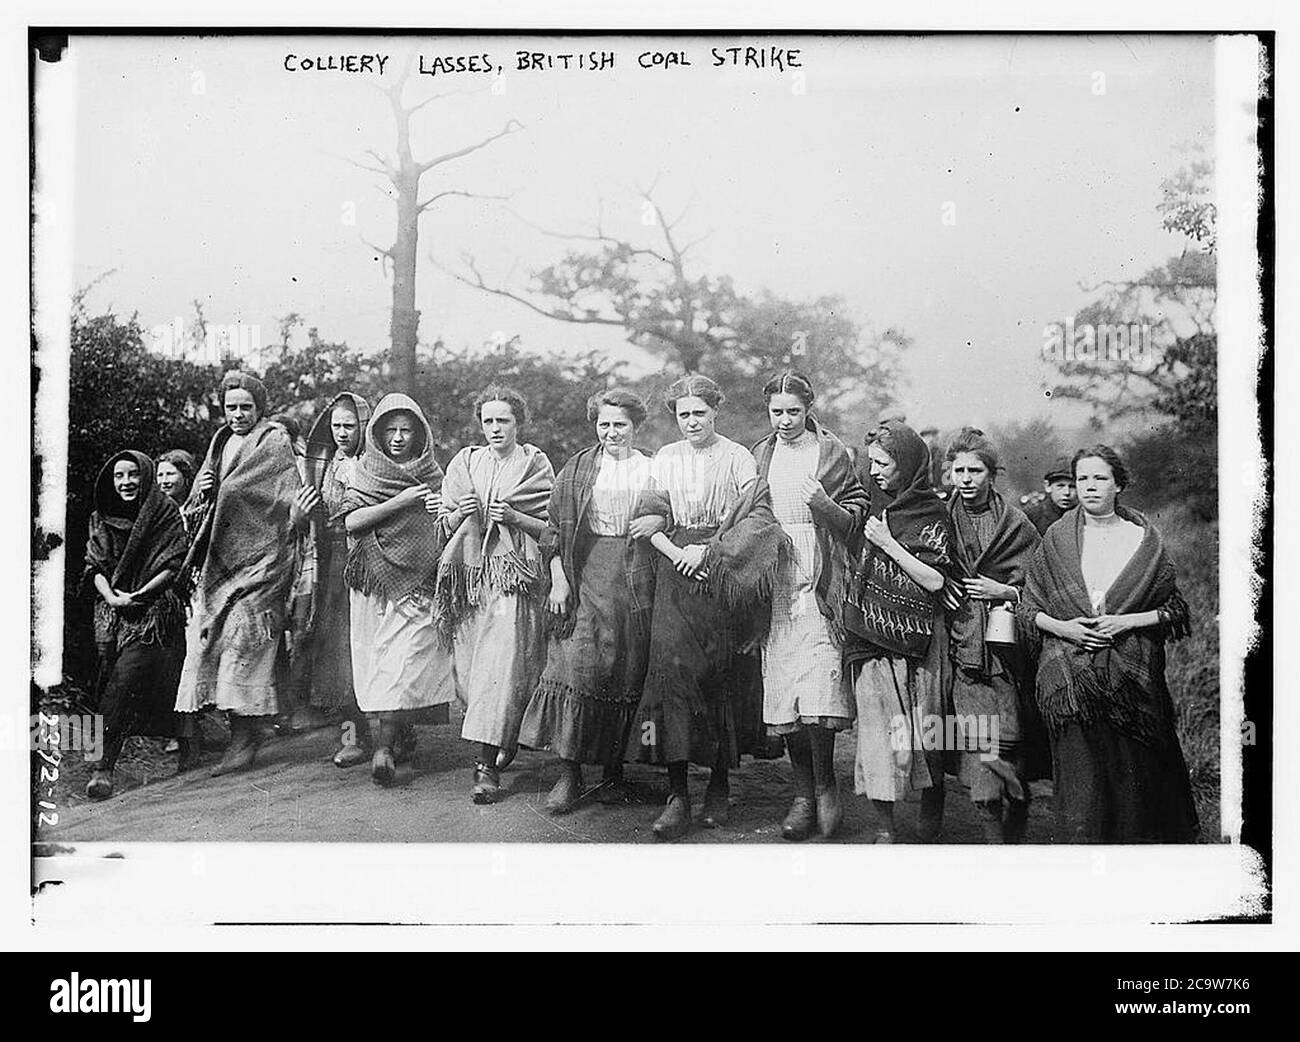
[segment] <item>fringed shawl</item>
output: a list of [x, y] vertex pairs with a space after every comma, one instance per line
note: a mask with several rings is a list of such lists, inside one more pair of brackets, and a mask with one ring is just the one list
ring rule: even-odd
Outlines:
[[1117, 515], [1144, 528], [1143, 540], [1105, 596], [1109, 614], [1159, 612], [1159, 625], [1125, 632], [1109, 647], [1095, 652], [1039, 631], [1034, 620], [1039, 612], [1062, 621], [1095, 615], [1080, 565], [1086, 512], [1079, 508], [1049, 529], [1031, 560], [1017, 619], [1021, 632], [1038, 654], [1037, 701], [1050, 732], [1058, 735], [1069, 723], [1104, 723], [1145, 744], [1159, 744], [1173, 736], [1173, 708], [1165, 678], [1164, 641], [1180, 639], [1190, 632], [1189, 611], [1177, 588], [1175, 569], [1158, 532], [1142, 514], [1117, 504]]
[[[302, 483], [289, 436], [281, 425], [260, 418], [243, 440], [225, 475], [220, 472], [223, 451], [232, 433], [229, 427], [222, 427], [212, 439], [200, 473], [211, 472], [217, 481], [209, 496], [200, 494], [197, 480], [187, 509], [197, 509], [202, 519], [189, 558], [201, 570], [198, 582], [204, 614], [199, 627], [207, 647], [227, 645], [251, 650], [279, 637], [274, 626], [250, 622], [257, 618], [283, 619], [293, 574], [295, 537], [290, 510]], [[225, 632], [226, 622], [236, 608], [244, 621], [238, 634]]]
[[[429, 423], [417, 403], [405, 394], [391, 393], [379, 402], [363, 436], [365, 447], [337, 517], [343, 517], [356, 509], [384, 504], [407, 488], [423, 484], [435, 493], [443, 488], [443, 473], [432, 452], [433, 437]], [[343, 574], [346, 585], [366, 595], [379, 594], [391, 602], [400, 602], [417, 591], [432, 596], [440, 546], [440, 530], [436, 518], [425, 510], [423, 502], [415, 502], [356, 537]], [[414, 416], [423, 429], [423, 445], [415, 458], [400, 464], [391, 459], [380, 444], [385, 417], [402, 410]]]
[[[179, 573], [187, 552], [187, 541], [178, 506], [156, 487], [154, 463], [143, 453], [128, 449], [111, 457], [100, 470], [94, 489], [95, 510], [91, 513], [85, 557], [84, 579], [92, 582], [94, 574], [102, 574], [114, 589], [124, 593], [134, 593], [166, 570]], [[94, 615], [95, 635], [98, 645], [114, 644], [119, 648], [128, 642], [167, 642], [184, 630], [184, 611], [173, 581], [151, 595], [150, 602], [123, 609], [113, 608], [96, 595]], [[140, 488], [133, 512], [113, 488], [113, 469], [117, 461], [131, 459], [140, 469]]]
[[[1025, 570], [1040, 538], [1035, 527], [1018, 507], [1008, 503], [996, 489], [990, 489], [988, 505], [994, 531], [986, 546], [981, 547], [975, 524], [960, 494], [954, 493], [947, 506], [955, 530], [954, 559], [960, 577], [971, 578], [981, 575], [1018, 588], [1023, 586]], [[950, 651], [954, 662], [961, 668], [987, 677], [993, 674], [992, 652], [984, 641], [990, 602], [968, 597], [960, 583], [950, 579], [948, 587], [959, 607], [948, 613]]]
[[[834, 510], [814, 514], [818, 558], [821, 564], [815, 587], [816, 601], [821, 614], [830, 621], [832, 633], [839, 642], [843, 639], [843, 608], [851, 559], [849, 548], [855, 533], [859, 532], [868, 508], [869, 498], [856, 473], [853, 460], [847, 448], [837, 436], [810, 416], [806, 427], [816, 435], [818, 446], [817, 479], [835, 506]], [[768, 478], [778, 435], [774, 432], [751, 447], [762, 479]]]
[[[944, 504], [931, 487], [930, 451], [923, 440], [909, 427], [894, 422], [879, 442], [895, 460], [901, 480], [897, 493], [884, 492], [870, 476], [865, 453], [859, 475], [870, 496], [870, 516], [879, 518], [887, 514], [887, 524], [896, 541], [917, 559], [947, 576], [952, 572], [953, 527]], [[911, 646], [922, 656], [931, 638], [939, 594], [926, 591], [880, 548], [865, 538], [860, 528], [853, 534], [857, 550], [846, 599], [872, 632], [889, 635], [891, 643]]]
[[[558, 555], [571, 591], [571, 600], [564, 614], [558, 618], [548, 612], [546, 616], [548, 631], [562, 640], [571, 634], [576, 618], [576, 600], [580, 586], [579, 549], [586, 532], [582, 524], [592, 499], [592, 491], [600, 471], [604, 456], [602, 447], [598, 444], [581, 450], [568, 460], [556, 476], [547, 511], [549, 524], [541, 544], [544, 563]], [[631, 601], [633, 626], [643, 633], [648, 628], [654, 593], [653, 550], [648, 540], [637, 540], [628, 536], [624, 561], [625, 575]]]
[[[486, 446], [472, 446], [463, 449], [451, 460], [443, 486], [443, 512], [438, 520], [446, 541], [437, 570], [434, 617], [445, 640], [449, 641], [460, 622], [476, 608], [484, 585], [499, 592], [536, 594], [541, 587], [542, 572], [537, 542], [518, 529], [492, 521], [487, 514], [488, 502], [481, 502], [481, 511], [462, 520], [453, 533], [448, 516], [463, 497], [476, 491], [472, 472], [484, 454], [493, 451]], [[495, 497], [522, 514], [546, 521], [548, 503], [556, 480], [552, 466], [545, 454], [533, 445], [519, 445], [517, 453], [501, 470], [503, 485], [495, 490]]]

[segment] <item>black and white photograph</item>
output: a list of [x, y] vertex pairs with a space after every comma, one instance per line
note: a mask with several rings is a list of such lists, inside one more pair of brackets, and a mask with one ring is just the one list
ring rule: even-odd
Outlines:
[[529, 30], [211, 26], [30, 29], [32, 446], [30, 723], [31, 919], [51, 923], [1036, 923], [1267, 922], [1273, 842], [1272, 539], [1273, 35], [1263, 31]]

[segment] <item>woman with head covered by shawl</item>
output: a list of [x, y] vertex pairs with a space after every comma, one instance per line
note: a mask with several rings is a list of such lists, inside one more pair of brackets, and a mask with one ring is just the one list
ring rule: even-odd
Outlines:
[[262, 725], [278, 712], [277, 659], [285, 630], [297, 533], [306, 530], [311, 512], [320, 504], [316, 490], [303, 486], [286, 429], [266, 418], [266, 392], [259, 379], [234, 370], [224, 375], [220, 393], [226, 424], [214, 435], [186, 508], [197, 517], [189, 561], [199, 571], [176, 710], [193, 714], [209, 704], [227, 711], [232, 737], [224, 758], [212, 771], [214, 777], [250, 766], [262, 741]]
[[1080, 507], [1050, 526], [1030, 563], [1017, 619], [1038, 653], [1036, 698], [1051, 739], [1055, 776], [1056, 840], [1075, 843], [1193, 842], [1199, 829], [1186, 763], [1176, 734], [1174, 705], [1165, 678], [1165, 642], [1189, 635], [1190, 612], [1177, 587], [1175, 567], [1157, 530], [1145, 516], [1117, 502], [1128, 483], [1128, 474], [1119, 456], [1109, 446], [1099, 445], [1077, 451], [1072, 463]]
[[954, 530], [953, 554], [958, 570], [957, 580], [949, 585], [948, 635], [953, 668], [950, 675], [955, 744], [959, 753], [959, 772], [982, 816], [987, 840], [996, 843], [1023, 841], [1029, 808], [1029, 743], [1038, 735], [1032, 703], [1033, 687], [1024, 641], [986, 642], [991, 610], [1017, 604], [1029, 561], [1040, 540], [1033, 523], [1014, 505], [1006, 502], [994, 485], [999, 468], [998, 453], [980, 430], [965, 427], [948, 446], [946, 454], [954, 491], [947, 504]]
[[492, 384], [475, 398], [475, 412], [487, 444], [463, 448], [450, 462], [442, 492], [441, 528], [446, 544], [438, 568], [436, 614], [445, 639], [453, 648], [457, 697], [466, 706], [462, 737], [478, 746], [471, 797], [475, 803], [491, 804], [500, 796], [499, 769], [513, 758], [523, 715], [543, 668], [545, 649], [542, 634], [544, 588], [539, 543], [547, 528], [547, 506], [556, 478], [551, 464], [540, 448], [518, 442], [520, 429], [528, 420], [525, 398], [510, 388]]
[[[132, 734], [171, 736], [178, 734], [173, 704], [184, 654], [185, 605], [174, 584], [186, 557], [187, 543], [178, 506], [157, 487], [153, 462], [144, 454], [127, 449], [106, 461], [94, 485], [94, 508], [90, 520], [84, 576], [99, 596], [94, 605], [94, 630], [99, 659], [97, 690], [104, 727], [103, 755], [86, 788], [89, 798], [102, 799], [112, 795], [114, 767], [125, 739]], [[184, 739], [178, 771], [190, 768], [198, 757], [197, 740]]]
[[942, 592], [952, 567], [952, 529], [945, 506], [931, 487], [931, 455], [924, 441], [902, 421], [885, 420], [867, 434], [867, 472], [864, 476], [870, 495], [870, 513], [862, 528], [861, 546], [845, 601], [846, 662], [853, 680], [858, 716], [855, 791], [871, 799], [877, 815], [876, 843], [894, 843], [895, 825], [894, 804], [919, 790], [921, 794], [919, 837], [927, 843], [938, 837], [943, 805], [943, 756], [944, 700], [948, 656]]
[[313, 516], [311, 537], [315, 545], [316, 581], [307, 623], [306, 681], [309, 686], [308, 702], [323, 711], [342, 711], [341, 747], [333, 754], [332, 763], [344, 769], [372, 759], [369, 723], [357, 705], [353, 681], [350, 627], [350, 592], [343, 576], [350, 548], [344, 522], [339, 515], [365, 449], [371, 407], [362, 396], [343, 391], [328, 404], [312, 426], [306, 445], [306, 481], [321, 494], [323, 509]]
[[654, 578], [652, 548], [632, 522], [632, 508], [650, 476], [651, 459], [634, 446], [635, 433], [646, 418], [646, 404], [632, 392], [615, 388], [594, 395], [588, 403], [588, 420], [594, 424], [598, 443], [575, 454], [558, 473], [548, 507], [549, 526], [543, 542], [552, 584], [547, 604], [550, 638], [545, 669], [525, 713], [520, 736], [521, 745], [557, 752], [562, 772], [546, 802], [551, 814], [568, 813], [583, 797], [582, 764], [600, 764], [604, 771], [600, 794], [606, 802], [629, 798], [622, 776], [622, 762], [639, 703], [646, 667]]
[[718, 434], [714, 423], [724, 395], [713, 380], [697, 374], [680, 378], [665, 393], [665, 403], [676, 419], [684, 439], [661, 448], [653, 459], [650, 485], [636, 505], [635, 516], [658, 521], [650, 542], [659, 552], [647, 674], [630, 758], [668, 765], [670, 789], [668, 804], [653, 826], [655, 838], [671, 842], [686, 835], [692, 824], [687, 765], [694, 761], [712, 768], [700, 824], [719, 828], [729, 822], [729, 770], [739, 765], [741, 754], [766, 754], [761, 685], [752, 654], [770, 621], [770, 602], [776, 578], [790, 552], [789, 542], [773, 515], [767, 483], [758, 476], [754, 457], [742, 446]]
[[353, 543], [342, 578], [351, 590], [350, 630], [353, 683], [358, 707], [370, 717], [373, 749], [371, 774], [375, 783], [386, 787], [395, 781], [397, 764], [411, 755], [411, 745], [397, 743], [414, 711], [445, 706], [455, 697], [450, 655], [439, 639], [433, 616], [433, 593], [439, 558], [440, 532], [436, 518], [441, 502], [442, 470], [432, 454], [433, 434], [420, 406], [407, 395], [392, 393], [380, 400], [367, 427], [365, 446], [334, 518], [342, 520]]
[[843, 814], [833, 767], [835, 732], [851, 728], [855, 713], [853, 693], [842, 672], [843, 603], [848, 563], [848, 545], [861, 525], [869, 502], [846, 446], [811, 415], [815, 392], [807, 375], [788, 369], [763, 387], [773, 432], [752, 448], [759, 474], [769, 482], [775, 517], [792, 541], [794, 552], [779, 575], [772, 599], [770, 631], [762, 648], [763, 718], [769, 734], [783, 737], [794, 772], [795, 797], [781, 828], [784, 838], [799, 841], [819, 832], [826, 839], [838, 830]]

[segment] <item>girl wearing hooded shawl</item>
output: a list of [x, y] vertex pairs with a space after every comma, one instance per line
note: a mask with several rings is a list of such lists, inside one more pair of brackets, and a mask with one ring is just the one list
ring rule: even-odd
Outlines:
[[480, 804], [495, 803], [500, 793], [499, 770], [514, 757], [523, 714], [541, 673], [545, 650], [542, 633], [543, 576], [539, 543], [547, 528], [547, 506], [556, 480], [551, 463], [536, 446], [518, 443], [519, 428], [527, 421], [527, 403], [517, 391], [493, 385], [478, 395], [474, 407], [487, 445], [466, 447], [453, 458], [444, 483], [440, 524], [446, 543], [438, 568], [435, 613], [447, 643], [453, 648], [457, 697], [466, 707], [461, 737], [478, 745], [471, 799]]
[[[549, 525], [542, 543], [551, 578], [547, 620], [550, 637], [545, 670], [525, 713], [519, 739], [523, 746], [556, 751], [561, 760], [562, 774], [547, 799], [548, 810], [555, 815], [571, 811], [583, 795], [581, 764], [599, 764], [604, 768], [603, 797], [609, 799], [628, 795], [622, 784], [622, 761], [640, 700], [646, 667], [654, 581], [653, 550], [632, 523], [632, 508], [650, 477], [651, 460], [633, 445], [636, 431], [646, 417], [645, 402], [629, 391], [613, 389], [591, 397], [587, 416], [594, 424], [599, 443], [575, 454], [559, 472], [548, 506]], [[651, 525], [643, 525], [641, 534], [649, 534]]]
[[729, 771], [744, 753], [766, 755], [761, 688], [754, 656], [743, 654], [760, 644], [771, 616], [770, 603], [777, 576], [791, 552], [789, 541], [774, 518], [767, 483], [759, 478], [753, 456], [742, 446], [716, 433], [715, 418], [724, 397], [714, 381], [698, 374], [681, 378], [665, 392], [665, 403], [676, 418], [684, 439], [662, 447], [653, 459], [650, 485], [635, 507], [636, 516], [656, 518], [663, 529], [650, 537], [659, 553], [647, 673], [631, 759], [668, 765], [670, 796], [664, 811], [652, 826], [656, 839], [677, 840], [691, 829], [691, 807], [686, 775], [689, 761], [712, 767], [701, 824], [718, 828], [729, 821]]
[[826, 837], [833, 835], [843, 818], [833, 766], [835, 732], [850, 728], [855, 714], [853, 694], [842, 674], [843, 601], [849, 561], [847, 546], [861, 526], [869, 502], [845, 445], [810, 414], [815, 391], [805, 374], [788, 370], [763, 387], [773, 433], [752, 447], [759, 475], [770, 484], [774, 515], [793, 543], [794, 552], [778, 577], [772, 600], [771, 628], [762, 650], [763, 718], [769, 734], [783, 737], [794, 772], [795, 798], [781, 828], [784, 838], [801, 841], [817, 831]]
[[846, 662], [853, 680], [858, 716], [855, 791], [872, 799], [878, 820], [876, 842], [894, 842], [894, 803], [921, 790], [920, 838], [927, 843], [936, 839], [942, 818], [944, 783], [942, 741], [934, 741], [934, 727], [943, 723], [948, 657], [942, 591], [952, 567], [952, 526], [943, 503], [931, 487], [930, 451], [922, 439], [900, 420], [885, 420], [866, 435], [870, 505], [845, 604]]
[[[132, 734], [171, 736], [178, 734], [173, 707], [184, 654], [184, 604], [173, 583], [185, 559], [187, 544], [178, 506], [156, 486], [154, 463], [145, 454], [128, 449], [107, 460], [96, 479], [83, 579], [99, 595], [94, 606], [94, 630], [99, 659], [97, 686], [99, 711], [104, 719], [103, 757], [87, 786], [87, 796], [98, 800], [112, 795], [114, 767], [125, 739]], [[178, 771], [190, 768], [197, 756], [197, 741], [184, 740]]]
[[1189, 611], [1177, 587], [1175, 568], [1156, 529], [1145, 516], [1115, 502], [1128, 480], [1122, 461], [1110, 447], [1101, 445], [1078, 451], [1073, 462], [1080, 507], [1049, 528], [1031, 562], [1017, 619], [1038, 653], [1037, 700], [1051, 739], [1055, 771], [1056, 839], [1065, 842], [1193, 842], [1197, 836], [1198, 821], [1187, 769], [1175, 730], [1175, 710], [1165, 677], [1165, 643], [1190, 633]]
[[350, 625], [352, 673], [358, 707], [370, 716], [373, 748], [372, 780], [387, 787], [396, 779], [396, 764], [408, 756], [411, 748], [397, 745], [402, 725], [409, 724], [412, 711], [442, 706], [442, 714], [454, 694], [450, 656], [440, 643], [433, 616], [433, 592], [441, 545], [437, 515], [444, 475], [432, 452], [433, 436], [428, 422], [416, 401], [403, 394], [388, 394], [379, 402], [366, 430], [366, 446], [333, 520], [343, 520], [353, 544], [342, 576], [351, 591]]
[[1032, 704], [1033, 688], [1024, 641], [1008, 644], [985, 642], [991, 607], [1017, 604], [1028, 562], [1039, 541], [1038, 531], [1022, 511], [1005, 501], [994, 485], [1000, 462], [994, 448], [978, 429], [964, 428], [946, 450], [954, 491], [947, 503], [956, 538], [952, 547], [959, 577], [949, 584], [948, 636], [952, 661], [951, 694], [955, 740], [959, 755], [959, 775], [982, 814], [987, 839], [995, 844], [1023, 842], [1030, 799], [1028, 757], [1030, 742], [1039, 735]]
[[306, 479], [321, 495], [323, 509], [313, 516], [310, 537], [314, 541], [317, 579], [306, 626], [307, 637], [305, 681], [309, 686], [308, 702], [317, 709], [342, 712], [341, 744], [331, 761], [343, 769], [371, 759], [369, 725], [356, 700], [353, 681], [350, 618], [350, 591], [343, 576], [350, 548], [344, 522], [339, 515], [365, 449], [371, 409], [362, 396], [344, 391], [331, 401], [312, 426], [306, 446]]
[[186, 508], [195, 519], [195, 537], [186, 563], [197, 569], [197, 583], [176, 710], [194, 714], [209, 704], [228, 711], [232, 742], [213, 773], [214, 777], [251, 766], [263, 735], [262, 722], [278, 713], [277, 660], [285, 630], [297, 534], [305, 529], [320, 497], [313, 489], [303, 487], [288, 434], [282, 426], [266, 419], [266, 391], [258, 379], [235, 370], [225, 373], [221, 389], [226, 425], [214, 435]]

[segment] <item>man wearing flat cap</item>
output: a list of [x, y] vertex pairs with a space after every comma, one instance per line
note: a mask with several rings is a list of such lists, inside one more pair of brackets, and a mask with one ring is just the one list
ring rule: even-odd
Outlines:
[[1026, 508], [1026, 514], [1041, 534], [1067, 512], [1075, 507], [1077, 503], [1074, 475], [1070, 459], [1062, 456], [1054, 462], [1044, 475], [1043, 482], [1045, 498]]

